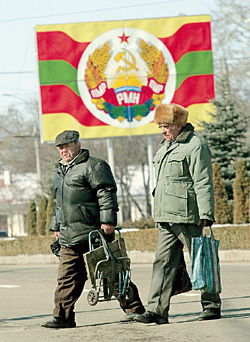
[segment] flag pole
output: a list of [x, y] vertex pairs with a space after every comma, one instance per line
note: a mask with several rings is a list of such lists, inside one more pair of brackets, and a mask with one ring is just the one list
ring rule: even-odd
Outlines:
[[114, 157], [113, 142], [112, 138], [107, 138], [107, 144], [108, 160], [109, 164], [114, 177], [115, 179], [115, 170]]
[[148, 157], [149, 171], [150, 189], [151, 208], [151, 214], [153, 217], [153, 198], [152, 194], [154, 187], [154, 177], [153, 160], [153, 153], [152, 138], [149, 134], [147, 137], [148, 145]]

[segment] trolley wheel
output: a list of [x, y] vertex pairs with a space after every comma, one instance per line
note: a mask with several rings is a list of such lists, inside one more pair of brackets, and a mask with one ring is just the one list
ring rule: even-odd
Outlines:
[[131, 301], [134, 299], [134, 291], [132, 287], [130, 285], [126, 290], [126, 300]]
[[89, 291], [87, 296], [87, 300], [88, 302], [91, 306], [95, 306], [97, 304], [99, 295], [98, 295], [97, 291], [92, 289], [92, 290]]

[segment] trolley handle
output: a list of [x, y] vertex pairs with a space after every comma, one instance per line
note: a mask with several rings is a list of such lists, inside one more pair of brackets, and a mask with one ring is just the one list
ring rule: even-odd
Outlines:
[[[94, 230], [89, 233], [89, 248], [91, 252], [94, 248], [93, 244], [92, 243], [92, 239], [95, 237], [99, 237], [101, 240], [102, 245], [107, 259], [109, 259], [117, 261], [116, 257], [115, 257], [110, 249], [110, 248], [106, 239], [104, 231], [102, 229], [98, 230]], [[120, 234], [120, 232], [117, 233]], [[120, 226], [119, 228], [121, 229]]]
[[[91, 252], [94, 248], [93, 244], [92, 243], [92, 238], [95, 237], [101, 237], [101, 241], [103, 242], [102, 236], [105, 240], [106, 243], [105, 233], [101, 230], [94, 230], [89, 233], [88, 241], [89, 243], [89, 249]], [[119, 238], [121, 237], [121, 233], [122, 227], [115, 227], [115, 230], [118, 234]]]
[[122, 229], [122, 227], [115, 227], [115, 231], [119, 232], [118, 233], [118, 236], [121, 237], [121, 232], [120, 232]]

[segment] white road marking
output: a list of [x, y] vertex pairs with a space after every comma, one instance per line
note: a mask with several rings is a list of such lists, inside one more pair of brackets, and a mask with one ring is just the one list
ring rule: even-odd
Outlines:
[[182, 293], [178, 295], [187, 296], [200, 296], [200, 293]]
[[18, 288], [22, 286], [16, 285], [0, 285], [0, 288]]

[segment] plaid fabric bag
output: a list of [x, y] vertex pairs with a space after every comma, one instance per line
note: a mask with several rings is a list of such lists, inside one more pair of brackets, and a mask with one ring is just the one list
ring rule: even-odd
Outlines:
[[205, 230], [203, 227], [203, 233], [201, 237], [193, 238], [191, 240], [191, 281], [193, 290], [203, 290], [210, 293], [221, 293], [221, 289], [220, 268], [218, 251], [219, 245], [219, 241], [215, 239], [211, 227], [209, 227], [210, 232], [210, 236], [206, 236]]

